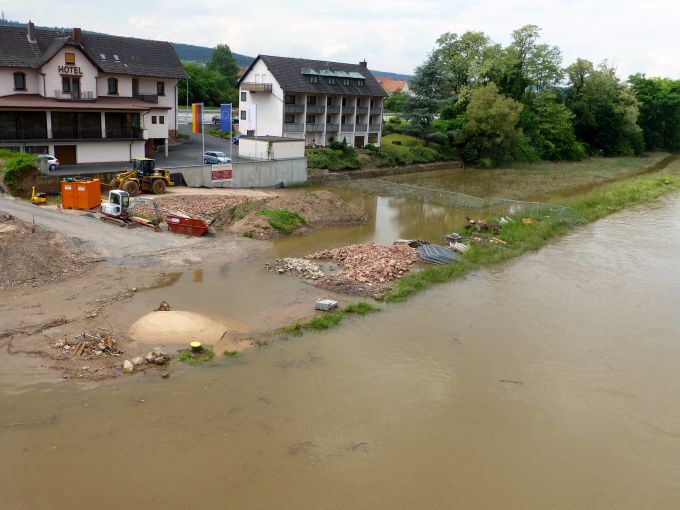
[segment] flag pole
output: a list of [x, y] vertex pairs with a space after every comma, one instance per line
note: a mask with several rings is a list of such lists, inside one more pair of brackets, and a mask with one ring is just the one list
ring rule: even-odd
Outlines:
[[201, 160], [204, 160], [205, 156], [205, 147], [204, 126], [204, 118], [203, 120], [204, 112], [204, 103], [201, 103], [200, 120], [201, 124], [202, 144], [202, 149]]
[[229, 105], [229, 114], [230, 116], [229, 121], [230, 133], [230, 137], [228, 138], [230, 151], [230, 157], [232, 164], [233, 162], [233, 139], [234, 133], [232, 120], [233, 114], [232, 112], [233, 106], [232, 102]]

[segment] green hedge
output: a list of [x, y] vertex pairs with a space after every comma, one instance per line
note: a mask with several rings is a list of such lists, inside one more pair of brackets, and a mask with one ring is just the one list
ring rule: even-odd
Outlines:
[[34, 178], [37, 174], [36, 158], [32, 154], [12, 152], [5, 150], [0, 150], [0, 158], [6, 160], [2, 168], [4, 182], [10, 193], [15, 196], [25, 197], [30, 195], [22, 186], [24, 181], [29, 178]]

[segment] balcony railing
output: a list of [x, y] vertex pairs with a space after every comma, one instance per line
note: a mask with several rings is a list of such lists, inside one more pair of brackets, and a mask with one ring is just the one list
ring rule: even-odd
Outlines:
[[302, 124], [290, 123], [284, 123], [283, 127], [283, 131], [286, 132], [303, 132], [304, 130], [304, 125]]
[[304, 129], [308, 132], [323, 132], [325, 127], [325, 124], [306, 124]]
[[253, 92], [272, 92], [272, 83], [261, 83], [249, 82], [245, 82], [241, 84], [241, 89]]
[[52, 139], [101, 139], [102, 137], [102, 133], [101, 128], [97, 129], [84, 129], [62, 128], [52, 128]]
[[341, 127], [341, 131], [344, 132], [352, 132], [354, 131], [353, 126], [354, 128], [353, 124], [342, 124]]
[[303, 113], [305, 109], [304, 105], [286, 104], [284, 108], [285, 113]]
[[370, 114], [373, 115], [381, 115], [382, 113], [382, 111], [380, 107], [372, 107], [370, 110]]
[[342, 109], [342, 114], [344, 114], [353, 115], [355, 112], [355, 108], [352, 106], [343, 106]]
[[355, 109], [357, 110], [357, 114], [364, 114], [368, 113], [368, 107], [359, 106]]
[[326, 107], [327, 114], [340, 113], [340, 107], [338, 106], [330, 106], [330, 105]]
[[46, 127], [37, 127], [29, 128], [27, 127], [22, 129], [10, 128], [0, 128], [0, 140], [4, 141], [13, 140], [42, 140], [47, 139], [47, 132]]
[[117, 128], [106, 128], [106, 138], [119, 139], [131, 139], [142, 138], [142, 131], [140, 128], [130, 127], [121, 127]]
[[307, 105], [307, 113], [324, 113], [325, 111], [325, 106], [309, 105]]
[[374, 132], [379, 132], [381, 129], [382, 125], [380, 124], [369, 124], [369, 131]]
[[157, 104], [158, 102], [159, 96], [156, 94], [137, 94], [133, 97], [136, 99], [142, 100], [143, 101]]
[[358, 132], [363, 132], [367, 131], [367, 125], [365, 124], [356, 124], [355, 126], [355, 130]]
[[54, 90], [54, 98], [58, 100], [94, 100], [95, 96], [94, 92], [90, 91], [82, 91], [79, 93], [66, 93], [59, 90]]
[[333, 124], [327, 123], [326, 126], [326, 131], [329, 132], [338, 132], [340, 127], [339, 124]]

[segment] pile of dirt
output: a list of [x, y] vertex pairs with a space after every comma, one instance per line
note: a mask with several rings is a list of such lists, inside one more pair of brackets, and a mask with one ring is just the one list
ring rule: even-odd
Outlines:
[[410, 266], [417, 260], [417, 251], [407, 245], [382, 245], [374, 243], [358, 244], [335, 249], [318, 252], [305, 257], [311, 259], [330, 259], [336, 261], [341, 268], [342, 272], [330, 278], [348, 280], [361, 283], [382, 284], [397, 279], [410, 270]]
[[91, 265], [79, 257], [76, 250], [65, 246], [56, 239], [53, 233], [47, 232], [38, 227], [24, 223], [5, 214], [0, 212], [0, 290], [5, 290], [24, 285], [37, 285], [65, 279], [81, 273]]
[[[167, 212], [172, 211], [181, 211], [193, 215], [199, 215], [203, 216], [214, 217], [226, 208], [232, 207], [242, 203], [249, 199], [245, 196], [237, 196], [193, 195], [167, 196], [154, 197], [161, 210], [161, 216], [164, 221]], [[136, 206], [132, 210], [132, 214], [147, 217], [154, 217], [153, 206], [146, 204], [141, 204]]]
[[317, 191], [291, 191], [287, 191], [268, 199], [248, 201], [225, 209], [217, 216], [214, 226], [217, 230], [227, 231], [233, 234], [262, 239], [280, 238], [283, 234], [272, 227], [268, 219], [260, 214], [263, 209], [272, 210], [282, 210], [294, 212], [304, 218], [306, 224], [297, 229], [294, 233], [303, 233], [320, 227], [350, 225], [364, 223], [367, 219], [367, 215], [359, 206], [345, 202], [336, 195], [325, 190]]

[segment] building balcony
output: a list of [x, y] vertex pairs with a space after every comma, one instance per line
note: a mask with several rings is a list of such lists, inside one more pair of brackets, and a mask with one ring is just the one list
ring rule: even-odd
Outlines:
[[79, 129], [67, 128], [63, 129], [53, 128], [52, 133], [52, 138], [58, 140], [66, 140], [101, 139], [102, 137], [102, 133], [101, 128], [97, 129]]
[[357, 114], [367, 114], [369, 109], [370, 108], [366, 107], [359, 106], [356, 108]]
[[352, 124], [342, 124], [341, 127], [341, 131], [344, 132], [353, 132], [354, 130], [354, 125]]
[[245, 82], [241, 84], [240, 88], [247, 91], [254, 92], [267, 92], [272, 93], [272, 83], [261, 83], [249, 82]]
[[0, 128], [0, 141], [9, 141], [42, 140], [47, 139], [47, 131], [45, 127], [36, 127], [34, 128], [25, 128], [21, 129], [9, 128]]
[[306, 124], [304, 129], [308, 132], [323, 132], [325, 127], [325, 124]]
[[379, 107], [372, 107], [370, 113], [372, 115], [382, 115], [382, 109]]
[[126, 127], [110, 128], [106, 127], [106, 139], [139, 139], [143, 138], [141, 129], [133, 127]]
[[333, 124], [327, 123], [326, 126], [326, 132], [338, 132], [340, 128], [339, 124]]
[[82, 91], [78, 93], [66, 93], [59, 90], [54, 90], [54, 98], [58, 100], [71, 101], [77, 101], [81, 100], [86, 101], [92, 101], [96, 99], [95, 93], [91, 91]]
[[326, 108], [326, 112], [329, 114], [331, 114], [336, 113], [334, 114], [340, 113], [340, 107], [338, 106], [328, 106]]
[[355, 130], [358, 132], [366, 132], [368, 126], [365, 124], [356, 124], [355, 126]]
[[309, 105], [308, 104], [306, 109], [307, 113], [324, 113], [325, 111], [325, 106]]
[[156, 94], [137, 94], [133, 97], [142, 101], [143, 101], [156, 104], [158, 103], [159, 96]]
[[381, 130], [382, 125], [380, 124], [369, 124], [369, 131], [372, 132], [380, 132]]
[[343, 106], [342, 109], [342, 114], [345, 115], [354, 115], [355, 111], [355, 108], [352, 106]]
[[286, 132], [304, 132], [304, 126], [303, 124], [291, 123], [284, 123], [283, 126], [283, 131]]
[[284, 112], [287, 113], [304, 113], [305, 109], [304, 105], [286, 104], [284, 107]]

